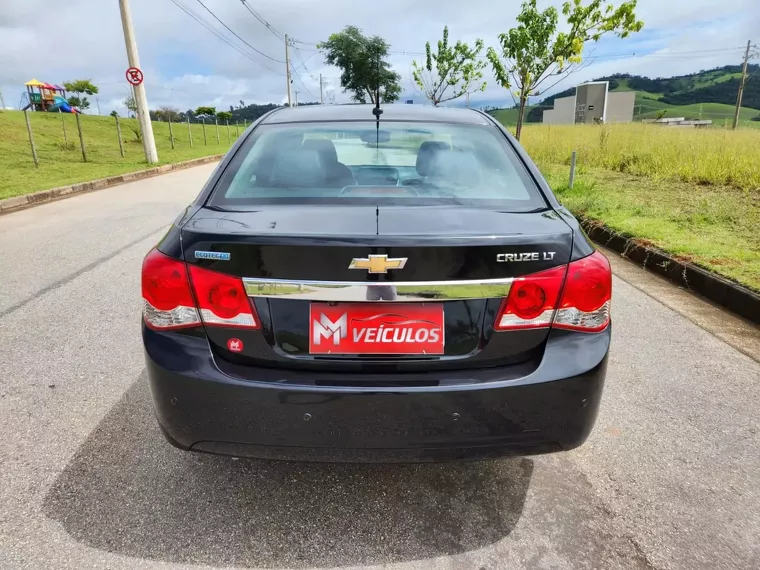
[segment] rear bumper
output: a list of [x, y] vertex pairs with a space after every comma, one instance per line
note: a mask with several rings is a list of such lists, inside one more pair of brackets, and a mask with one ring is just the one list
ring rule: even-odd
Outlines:
[[[589, 334], [554, 331], [550, 334], [543, 360], [531, 373], [516, 379], [499, 368], [435, 373], [441, 387], [373, 388], [296, 386], [299, 377], [307, 377], [310, 373], [261, 368], [251, 370], [250, 377], [261, 381], [235, 379], [218, 370], [205, 338], [158, 332], [143, 327], [148, 375], [158, 421], [169, 442], [184, 449], [247, 457], [296, 460], [363, 462], [404, 462], [491, 458], [512, 455], [525, 455], [573, 449], [585, 442], [595, 422], [603, 389], [611, 331]], [[411, 381], [424, 375], [408, 375]]]

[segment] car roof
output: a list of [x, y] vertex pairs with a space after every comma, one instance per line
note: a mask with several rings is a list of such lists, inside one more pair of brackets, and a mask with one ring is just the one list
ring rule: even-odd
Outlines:
[[[262, 120], [262, 124], [273, 124], [306, 122], [375, 121], [373, 113], [374, 105], [368, 104], [346, 104], [344, 105], [310, 105], [294, 107], [287, 107], [274, 111]], [[464, 108], [436, 107], [428, 105], [398, 104], [381, 105], [383, 112], [380, 121], [410, 121], [452, 123], [479, 125], [491, 125], [490, 121], [480, 112]]]

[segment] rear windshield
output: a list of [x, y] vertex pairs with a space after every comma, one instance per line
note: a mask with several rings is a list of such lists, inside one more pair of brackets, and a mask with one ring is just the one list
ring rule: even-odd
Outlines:
[[209, 205], [224, 209], [247, 209], [252, 206], [267, 204], [344, 204], [350, 203], [386, 205], [460, 205], [497, 207], [513, 211], [529, 211], [545, 208], [546, 204], [522, 163], [501, 132], [492, 126], [410, 122], [368, 122], [353, 122], [260, 125], [238, 149], [213, 192]]

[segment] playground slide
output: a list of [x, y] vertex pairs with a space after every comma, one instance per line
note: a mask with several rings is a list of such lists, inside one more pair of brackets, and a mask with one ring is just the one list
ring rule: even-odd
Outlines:
[[59, 96], [55, 96], [53, 105], [49, 106], [48, 109], [49, 112], [57, 112], [72, 113], [79, 113], [79, 111], [71, 107], [68, 103], [63, 97]]

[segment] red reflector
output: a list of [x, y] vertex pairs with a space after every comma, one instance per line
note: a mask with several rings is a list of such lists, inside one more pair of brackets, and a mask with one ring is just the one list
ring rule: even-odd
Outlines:
[[223, 318], [232, 318], [239, 314], [244, 303], [248, 299], [243, 295], [242, 297], [238, 289], [234, 284], [226, 283], [219, 283], [212, 286], [209, 293], [209, 299], [212, 310], [219, 316]]
[[154, 249], [144, 259], [142, 269], [142, 282], [143, 314], [144, 320], [149, 327], [163, 330], [181, 328], [200, 325], [200, 320], [195, 305], [184, 263], [169, 257]]
[[566, 270], [566, 266], [559, 267], [517, 278], [512, 285], [508, 297], [503, 301], [494, 326], [496, 330], [512, 330], [536, 328], [544, 328], [550, 326], [558, 300]]
[[257, 329], [261, 326], [254, 308], [245, 291], [241, 278], [219, 273], [193, 265], [189, 265], [189, 270], [201, 317], [205, 325]]
[[515, 287], [513, 308], [515, 313], [522, 319], [533, 319], [537, 317], [542, 313], [546, 303], [546, 293], [542, 287], [537, 283], [530, 281], [519, 283]]

